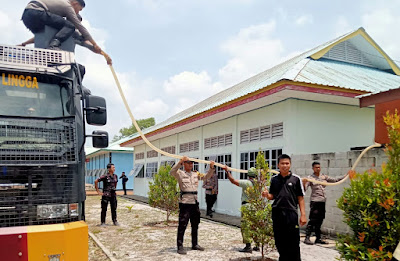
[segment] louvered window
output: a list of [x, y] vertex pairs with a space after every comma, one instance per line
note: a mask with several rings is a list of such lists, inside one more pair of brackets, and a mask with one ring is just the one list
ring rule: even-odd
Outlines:
[[271, 126], [270, 125], [266, 126], [260, 127], [260, 140], [269, 139], [271, 138]]
[[138, 160], [144, 159], [144, 152], [140, 152], [142, 153], [136, 153], [135, 155], [135, 159]]
[[175, 161], [161, 161], [160, 166], [160, 167], [163, 166], [168, 166], [172, 167], [175, 163]]
[[206, 138], [204, 141], [204, 148], [207, 149], [211, 148], [211, 138]]
[[250, 131], [248, 130], [243, 130], [245, 131], [241, 131], [240, 134], [240, 143], [246, 143], [250, 141], [249, 139], [250, 137]]
[[225, 137], [225, 146], [232, 145], [232, 134], [226, 134]]
[[346, 62], [356, 64], [358, 64], [371, 67], [375, 67], [367, 57], [359, 50], [352, 44], [348, 41], [344, 41], [336, 45], [329, 50], [323, 57], [328, 59]]
[[161, 148], [161, 150], [171, 154], [175, 154], [175, 146], [171, 146], [167, 147]]
[[206, 138], [204, 141], [205, 147], [204, 145], [204, 149], [208, 149], [212, 148], [221, 147], [225, 146], [232, 145], [232, 133], [228, 134], [226, 134], [215, 137]]
[[279, 123], [277, 124], [273, 124], [272, 127], [272, 138], [276, 138], [283, 137], [283, 123]]
[[253, 128], [255, 129], [250, 129], [250, 142], [257, 141], [258, 141], [260, 137], [259, 132], [259, 128]]
[[192, 142], [191, 142], [180, 144], [180, 153], [182, 153], [192, 151], [198, 151], [199, 149], [199, 141], [194, 141]]
[[276, 123], [278, 124], [274, 124], [251, 129], [247, 130], [244, 130], [240, 132], [240, 143], [255, 142], [262, 140], [269, 139], [278, 138], [283, 137], [283, 123]]
[[148, 151], [147, 154], [147, 158], [153, 158], [158, 156], [158, 152], [154, 151], [156, 150], [150, 150], [152, 151]]

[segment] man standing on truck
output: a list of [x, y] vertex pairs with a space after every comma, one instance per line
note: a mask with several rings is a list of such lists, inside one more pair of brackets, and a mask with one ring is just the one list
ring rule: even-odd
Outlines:
[[90, 42], [93, 46], [94, 52], [101, 54], [102, 50], [101, 49], [94, 40], [86, 28], [82, 24], [78, 16], [79, 12], [86, 6], [84, 0], [67, 0], [63, 1], [59, 0], [33, 0], [28, 3], [22, 16], [22, 20], [26, 27], [35, 34], [43, 30], [45, 25], [47, 25], [58, 30], [58, 31], [53, 37], [49, 44], [48, 48], [58, 50], [63, 42], [69, 38], [74, 32], [76, 28], [82, 35], [85, 41]]
[[[118, 177], [115, 173], [115, 167], [113, 163], [109, 163], [107, 166], [108, 173], [99, 177], [95, 182], [95, 188], [98, 194], [102, 196], [101, 203], [101, 226], [105, 226], [106, 214], [109, 201], [110, 202], [113, 225], [118, 226], [116, 210], [117, 209], [116, 186], [117, 188]], [[103, 182], [103, 192], [99, 191], [98, 185], [98, 181]]]

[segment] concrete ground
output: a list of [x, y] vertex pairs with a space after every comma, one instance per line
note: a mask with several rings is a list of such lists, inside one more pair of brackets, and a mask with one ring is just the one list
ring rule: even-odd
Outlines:
[[[99, 228], [100, 218], [100, 196], [88, 196], [86, 203], [86, 220], [89, 226], [89, 231], [94, 234], [112, 256], [113, 260], [232, 260], [254, 260], [261, 256], [260, 252], [249, 254], [241, 253], [237, 251], [243, 247], [240, 230], [237, 226], [240, 224], [240, 218], [226, 215], [214, 214], [213, 219], [202, 219], [199, 228], [199, 243], [207, 249], [203, 252], [190, 250], [190, 224], [186, 230], [184, 246], [189, 251], [186, 256], [178, 255], [176, 251], [177, 216], [171, 218], [174, 222], [167, 226], [162, 222], [165, 218], [165, 212], [150, 207], [141, 201], [146, 201], [146, 199], [131, 195], [119, 197], [117, 214], [120, 227], [112, 226], [110, 211], [107, 212], [107, 219], [109, 226]], [[334, 240], [327, 240], [331, 243], [327, 246], [315, 245], [309, 246], [301, 242], [302, 261], [313, 261], [317, 260], [332, 261], [337, 260], [339, 255], [335, 248]], [[277, 260], [278, 254], [274, 252], [267, 256], [273, 260]], [[97, 260], [94, 256], [88, 260]]]

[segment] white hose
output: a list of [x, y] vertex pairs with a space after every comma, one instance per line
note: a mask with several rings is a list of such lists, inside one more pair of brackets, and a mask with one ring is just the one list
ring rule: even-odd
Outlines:
[[[337, 182], [332, 183], [324, 182], [309, 178], [303, 178], [303, 180], [306, 180], [313, 183], [328, 186], [332, 186], [341, 184], [346, 181], [349, 176], [349, 174], [347, 174], [344, 179], [341, 180]], [[353, 166], [352, 165], [351, 171], [354, 171], [359, 162], [366, 152], [371, 149], [376, 147], [380, 147], [381, 145], [382, 144], [376, 143], [372, 145], [363, 150], [362, 152], [357, 159]]]
[[[159, 149], [150, 142], [145, 136], [138, 125], [131, 111], [124, 94], [116, 74], [114, 70], [112, 65], [109, 65], [110, 68], [118, 88], [120, 94], [126, 109], [127, 110], [133, 124], [137, 130], [141, 137], [149, 147], [150, 147], [154, 150], [163, 155], [166, 156], [180, 160], [183, 156], [173, 154], [163, 151]], [[190, 161], [194, 161], [200, 163], [209, 164], [212, 162], [208, 161], [199, 159], [192, 158], [189, 158]], [[237, 169], [229, 167], [227, 168], [231, 171], [245, 173], [249, 172], [246, 170]], [[220, 167], [224, 167], [224, 165], [216, 162], [215, 165]], [[274, 173], [280, 173], [274, 170], [269, 170], [269, 172]], [[105, 56], [104, 52], [103, 55]]]

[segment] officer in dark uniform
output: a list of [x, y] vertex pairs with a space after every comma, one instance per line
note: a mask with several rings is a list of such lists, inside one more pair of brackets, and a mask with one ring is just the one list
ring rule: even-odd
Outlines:
[[304, 194], [302, 181], [300, 177], [290, 172], [291, 159], [288, 155], [282, 154], [278, 159], [278, 166], [280, 173], [271, 177], [271, 183], [269, 193], [267, 190], [263, 192], [263, 196], [274, 201], [272, 205], [272, 214], [275, 243], [280, 256], [278, 261], [301, 261], [300, 252], [300, 236], [297, 206], [298, 204], [299, 206], [301, 214], [300, 221], [300, 225], [304, 226], [307, 222], [305, 211]]
[[[108, 203], [110, 202], [113, 225], [118, 226], [116, 210], [117, 209], [116, 186], [117, 188], [118, 177], [115, 173], [115, 168], [114, 164], [110, 163], [107, 166], [108, 173], [99, 177], [95, 182], [95, 188], [98, 194], [102, 196], [101, 203], [101, 209], [102, 207], [101, 216], [101, 226], [105, 226], [106, 215]], [[103, 182], [103, 192], [100, 192], [98, 186], [98, 182]]]
[[[184, 235], [187, 225], [190, 219], [192, 230], [192, 249], [195, 250], [204, 251], [204, 248], [198, 245], [198, 226], [200, 222], [200, 215], [199, 204], [197, 196], [198, 183], [199, 179], [209, 179], [215, 172], [213, 160], [211, 161], [210, 168], [206, 175], [204, 177], [200, 177], [198, 173], [192, 171], [193, 167], [193, 161], [190, 161], [188, 157], [184, 156], [179, 162], [172, 167], [170, 174], [177, 179], [181, 193], [179, 200], [179, 221], [177, 237], [177, 253], [182, 254], [187, 254], [183, 247], [183, 243]], [[180, 169], [183, 165], [183, 170]]]

